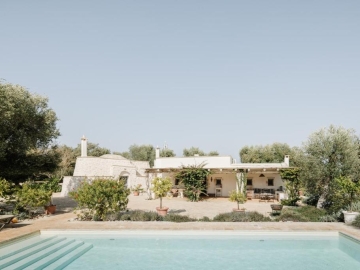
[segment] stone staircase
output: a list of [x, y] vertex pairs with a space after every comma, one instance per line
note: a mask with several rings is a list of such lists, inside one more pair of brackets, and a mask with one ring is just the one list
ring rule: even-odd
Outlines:
[[39, 236], [9, 245], [0, 246], [0, 269], [62, 269], [81, 256], [93, 247], [93, 245], [78, 240], [55, 236], [51, 237], [43, 237]]

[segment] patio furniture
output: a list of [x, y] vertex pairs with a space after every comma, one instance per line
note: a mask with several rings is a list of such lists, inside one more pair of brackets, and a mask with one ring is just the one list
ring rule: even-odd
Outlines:
[[10, 224], [10, 223], [15, 216], [13, 215], [0, 215], [0, 231], [2, 230], [5, 225]]
[[261, 201], [267, 202], [272, 201], [273, 203], [275, 199], [275, 195], [271, 193], [260, 193], [260, 198], [259, 202], [263, 202]]

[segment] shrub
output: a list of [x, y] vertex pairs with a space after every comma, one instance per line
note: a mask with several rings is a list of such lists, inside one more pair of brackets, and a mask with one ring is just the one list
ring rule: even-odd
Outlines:
[[360, 201], [355, 201], [357, 202], [354, 202], [350, 205], [346, 206], [344, 210], [349, 211], [360, 212]]
[[201, 218], [197, 221], [204, 222], [211, 222], [212, 221], [209, 217], [205, 216]]
[[290, 199], [285, 199], [281, 200], [281, 204], [287, 206], [296, 206], [296, 204], [299, 199], [297, 196], [296, 198]]
[[161, 218], [156, 212], [148, 211], [150, 212], [139, 210], [133, 210], [135, 211], [130, 211], [122, 213], [120, 213], [118, 218], [116, 219], [123, 221], [127, 220], [130, 221], [157, 221], [161, 220]]
[[353, 222], [352, 225], [356, 227], [360, 228], [360, 215], [358, 215]]
[[13, 194], [15, 190], [14, 188], [14, 184], [13, 183], [1, 178], [0, 179], [0, 200], [3, 199], [7, 200], [11, 199]]
[[70, 196], [78, 203], [78, 208], [81, 209], [81, 213], [80, 217], [87, 219], [91, 216], [93, 220], [105, 220], [110, 215], [115, 213], [126, 209], [128, 202], [128, 198], [130, 191], [125, 185], [123, 181], [119, 181], [103, 179], [98, 179], [90, 182], [84, 181], [81, 183], [79, 188], [75, 191], [70, 192]]
[[320, 217], [319, 221], [322, 222], [338, 222], [338, 217], [337, 219], [336, 215], [327, 215]]
[[195, 219], [191, 218], [187, 216], [177, 214], [173, 214], [172, 213], [168, 214], [162, 218], [163, 221], [176, 222], [189, 222], [198, 221]]
[[17, 207], [20, 208], [24, 208], [31, 213], [31, 211], [38, 207], [45, 206], [50, 200], [52, 194], [51, 190], [50, 192], [43, 189], [38, 185], [33, 183], [29, 181], [24, 183], [17, 193]]
[[232, 212], [228, 213], [223, 213], [218, 215], [213, 218], [213, 221], [218, 222], [264, 222], [271, 221], [271, 219], [257, 212]]
[[308, 197], [304, 199], [304, 203], [312, 206], [316, 206], [318, 202], [320, 196], [318, 195], [312, 195], [308, 196]]
[[323, 209], [319, 209], [315, 207], [311, 206], [304, 206], [302, 207], [291, 207], [283, 209], [283, 210], [277, 220], [282, 221], [306, 222], [320, 222], [322, 217], [327, 216], [327, 212]]

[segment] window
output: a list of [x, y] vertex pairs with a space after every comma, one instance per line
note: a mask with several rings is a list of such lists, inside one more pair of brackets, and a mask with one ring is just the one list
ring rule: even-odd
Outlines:
[[268, 179], [268, 186], [274, 186], [274, 179]]
[[247, 179], [247, 186], [252, 186], [252, 179]]
[[177, 187], [180, 183], [180, 180], [179, 179], [175, 179], [175, 184]]
[[222, 184], [221, 183], [221, 179], [215, 179], [216, 181], [216, 186], [220, 186], [220, 188]]

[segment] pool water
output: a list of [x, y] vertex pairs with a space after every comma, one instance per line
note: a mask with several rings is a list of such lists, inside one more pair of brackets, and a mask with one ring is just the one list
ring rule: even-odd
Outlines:
[[[180, 232], [176, 231], [172, 232], [160, 232], [106, 233], [101, 235], [91, 234], [72, 234], [60, 235], [56, 237], [63, 237], [85, 243], [90, 248], [67, 265], [62, 265], [67, 269], [153, 269], [161, 270], [166, 269], [176, 270], [181, 269], [289, 269], [295, 270], [300, 269], [360, 269], [360, 246], [358, 241], [341, 234], [299, 234], [279, 233], [273, 234], [269, 233], [253, 235], [230, 232], [204, 231]], [[48, 265], [46, 269], [56, 269]], [[43, 235], [37, 237], [51, 237]]]

